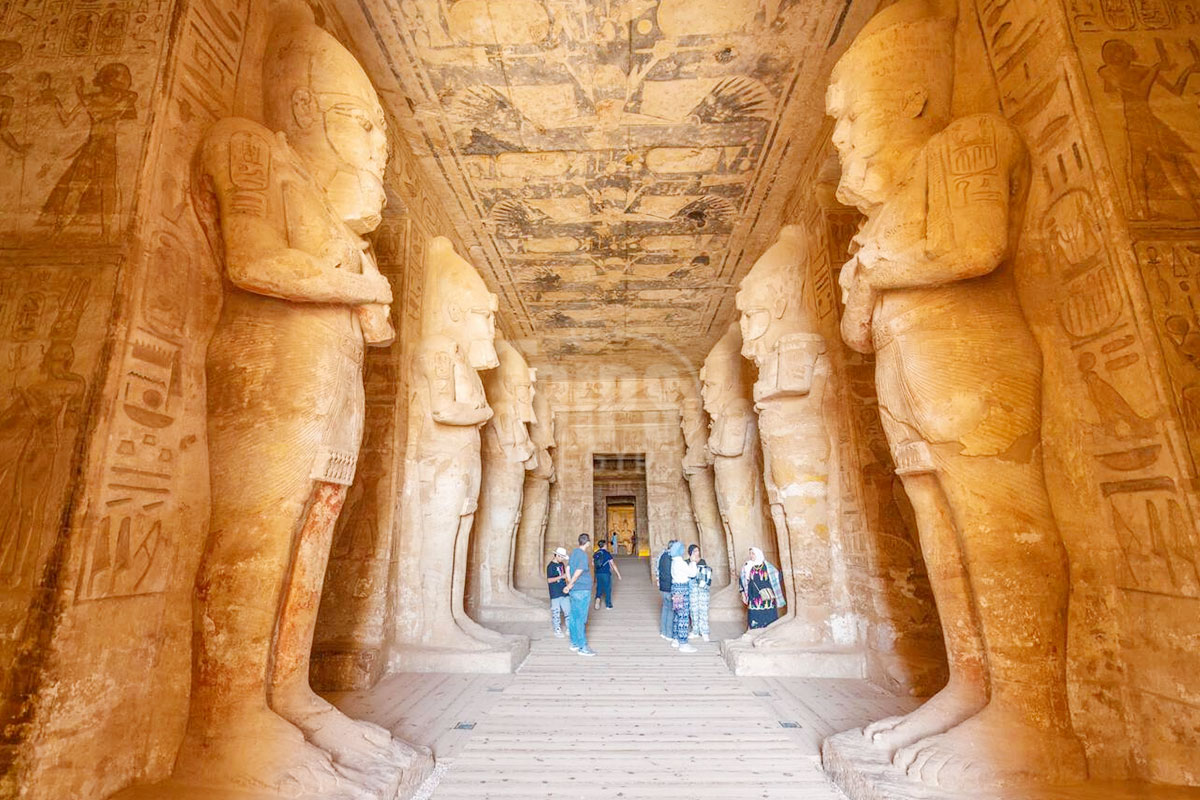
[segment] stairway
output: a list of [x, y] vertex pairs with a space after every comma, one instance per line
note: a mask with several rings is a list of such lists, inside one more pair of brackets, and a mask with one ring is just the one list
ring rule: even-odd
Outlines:
[[[898, 710], [893, 701], [864, 682], [739, 678], [729, 673], [716, 643], [695, 642], [698, 653], [680, 654], [658, 635], [659, 592], [650, 582], [646, 560], [623, 556], [618, 562], [625, 580], [615, 582], [614, 609], [590, 610], [588, 637], [598, 657], [584, 658], [568, 650], [568, 640], [551, 636], [549, 620], [536, 631], [529, 657], [515, 676], [392, 676], [371, 691], [341, 698], [339, 705], [433, 747], [440, 766], [418, 797], [422, 800], [480, 800], [484, 798], [640, 799], [729, 798], [789, 798], [793, 800], [835, 800], [842, 797], [821, 772], [817, 747], [824, 734]], [[396, 694], [417, 695], [414, 702], [399, 701]], [[835, 705], [833, 725], [821, 721]], [[730, 637], [741, 631], [726, 625]]]

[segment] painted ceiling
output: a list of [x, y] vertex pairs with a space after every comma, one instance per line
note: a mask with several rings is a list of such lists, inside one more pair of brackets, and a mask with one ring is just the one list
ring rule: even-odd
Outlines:
[[455, 224], [471, 259], [501, 299], [501, 326], [542, 366], [606, 357], [626, 363], [664, 358], [694, 368], [731, 318], [735, 285], [778, 228], [781, 205], [792, 189], [787, 176], [821, 126], [821, 89], [832, 49], [849, 38], [848, 25], [861, 14], [849, 0], [360, 0], [367, 26], [390, 74], [376, 83]]

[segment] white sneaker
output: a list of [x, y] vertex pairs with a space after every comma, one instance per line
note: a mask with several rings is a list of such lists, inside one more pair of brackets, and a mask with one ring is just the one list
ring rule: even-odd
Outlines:
[[564, 638], [564, 633], [560, 630], [561, 631], [555, 631], [553, 635], [557, 638]]
[[693, 653], [697, 652], [697, 648], [689, 644], [685, 644], [678, 647], [679, 652], [684, 653]]
[[680, 648], [680, 643], [676, 640], [672, 640], [671, 643], [673, 648]]
[[569, 649], [573, 652], [577, 652], [581, 649], [577, 646], [572, 644]]
[[702, 634], [702, 637], [701, 637], [704, 642], [709, 642], [710, 640], [709, 634]]
[[601, 600], [597, 599], [594, 604], [594, 608], [595, 610], [599, 610], [600, 606], [600, 601]]
[[674, 641], [671, 637], [664, 635], [660, 633], [660, 637], [664, 640], [670, 641]]

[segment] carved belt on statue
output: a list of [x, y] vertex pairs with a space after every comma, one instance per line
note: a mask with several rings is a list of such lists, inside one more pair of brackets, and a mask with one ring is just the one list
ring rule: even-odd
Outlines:
[[[352, 484], [356, 470], [358, 451], [361, 440], [361, 427], [364, 408], [353, 408], [361, 390], [364, 347], [361, 335], [347, 335], [339, 333], [328, 342], [338, 355], [338, 376], [335, 389], [336, 395], [331, 404], [322, 443], [315, 457], [310, 477], [314, 480], [348, 486]], [[347, 415], [351, 416], [349, 428]]]

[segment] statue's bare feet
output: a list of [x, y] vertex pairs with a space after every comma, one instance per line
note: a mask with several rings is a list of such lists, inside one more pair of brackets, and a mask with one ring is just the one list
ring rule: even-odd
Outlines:
[[360, 782], [361, 776], [352, 771], [339, 769], [325, 751], [307, 742], [301, 730], [264, 706], [259, 710], [241, 715], [236, 722], [209, 738], [188, 736], [181, 749], [172, 780], [188, 786], [267, 793], [296, 800], [376, 800], [377, 795]]
[[280, 714], [297, 726], [311, 743], [330, 754], [334, 762], [361, 776], [360, 780], [384, 796], [393, 795], [406, 770], [430, 752], [424, 748], [415, 748], [393, 737], [385, 728], [366, 721], [352, 719], [304, 685], [273, 695], [273, 704]]
[[982, 686], [971, 685], [966, 681], [953, 678], [945, 687], [917, 709], [905, 715], [891, 717], [869, 724], [863, 731], [864, 738], [875, 747], [891, 752], [931, 736], [944, 732], [968, 719], [983, 709], [987, 702], [987, 695]]
[[1062, 785], [1086, 780], [1087, 770], [1083, 749], [1077, 738], [1068, 731], [1053, 731], [1031, 725], [1021, 716], [991, 705], [956, 727], [899, 749], [892, 762], [914, 780], [951, 791], [964, 792], [980, 788], [1037, 784]]

